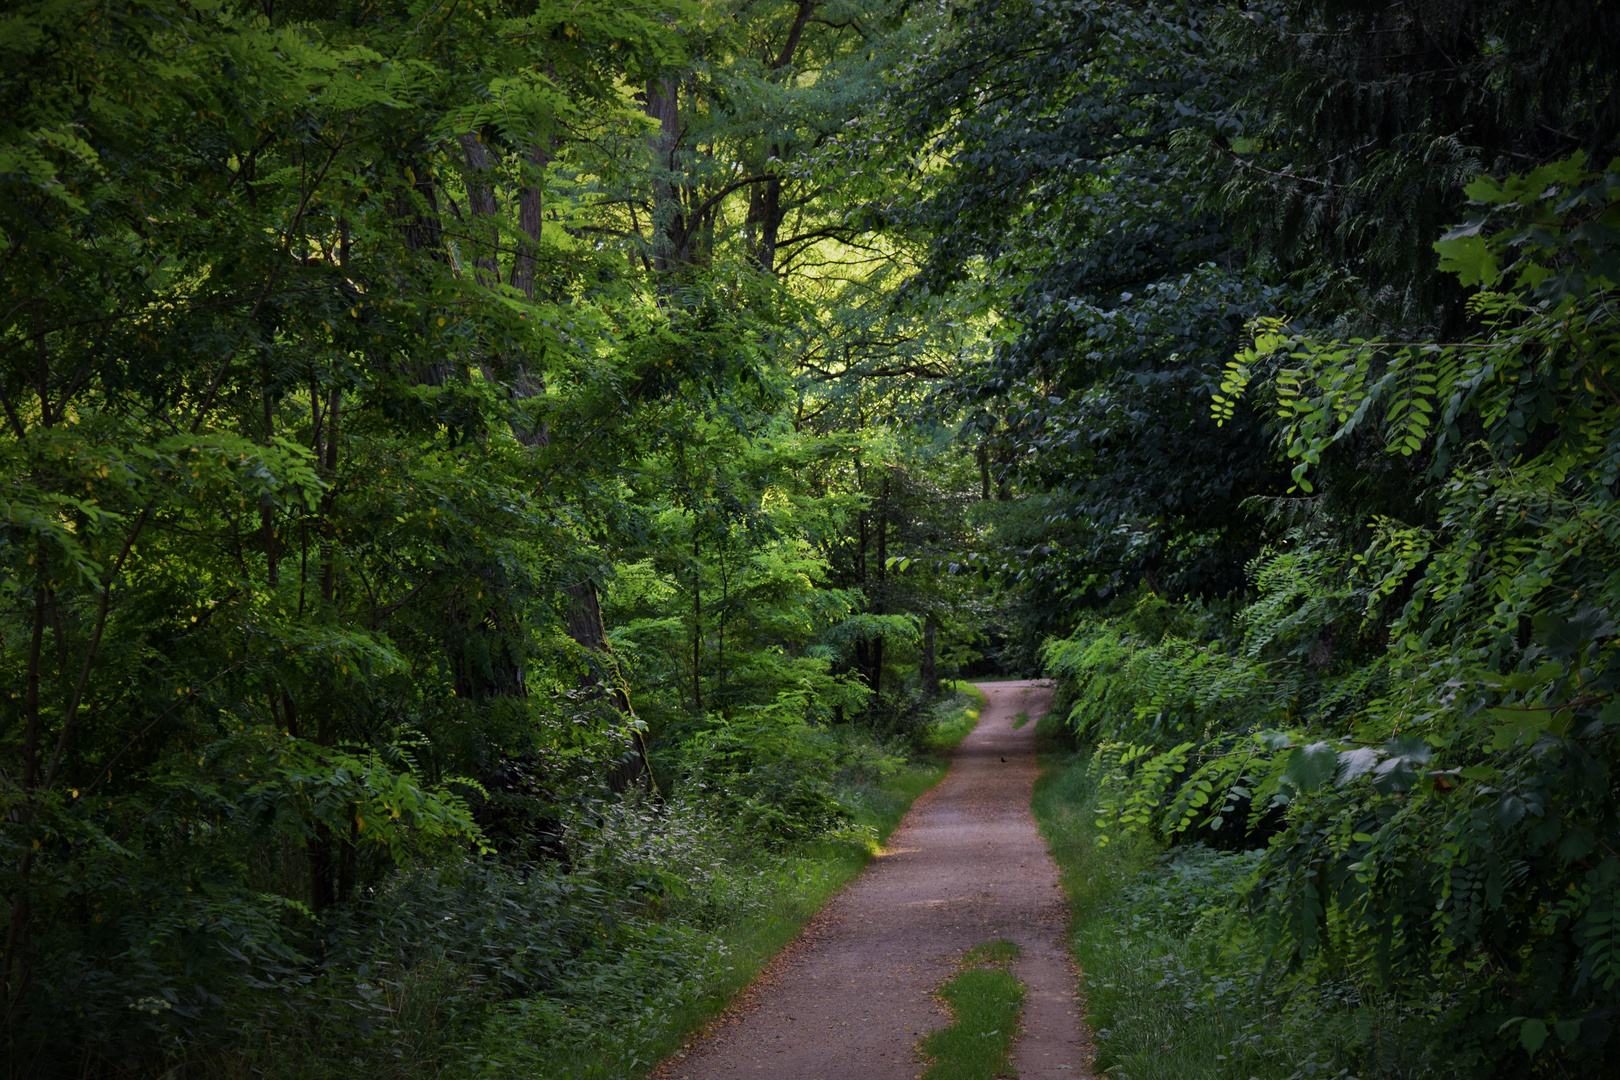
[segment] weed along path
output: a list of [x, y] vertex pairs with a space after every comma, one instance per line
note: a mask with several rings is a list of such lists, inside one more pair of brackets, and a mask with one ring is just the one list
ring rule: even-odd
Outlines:
[[1005, 938], [1021, 947], [1023, 955], [1010, 968], [1026, 987], [1021, 1035], [1013, 1047], [1011, 1062], [1024, 1080], [1088, 1077], [1090, 1056], [1075, 995], [1076, 975], [1063, 943], [1066, 911], [1057, 871], [1029, 813], [1031, 790], [1037, 774], [1033, 722], [1013, 727], [1020, 711], [1036, 719], [1050, 700], [1050, 690], [1033, 682], [981, 683], [987, 702], [976, 729], [958, 747], [945, 780], [918, 799], [880, 856], [817, 916], [738, 1001], [681, 1054], [666, 1061], [655, 1075], [666, 1080], [731, 1080], [744, 1077], [789, 1080], [912, 1080], [924, 1070], [914, 1048], [921, 1037], [952, 1022], [934, 995], [969, 949]]

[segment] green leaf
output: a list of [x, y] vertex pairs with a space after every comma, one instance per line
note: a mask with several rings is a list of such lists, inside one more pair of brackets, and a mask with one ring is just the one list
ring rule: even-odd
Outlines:
[[1293, 751], [1290, 755], [1284, 772], [1301, 791], [1310, 791], [1322, 786], [1334, 778], [1339, 768], [1339, 755], [1329, 743], [1317, 742]]
[[1293, 740], [1287, 733], [1271, 730], [1266, 730], [1259, 733], [1257, 737], [1261, 743], [1266, 749], [1274, 751], [1284, 749], [1290, 746]]
[[1584, 648], [1590, 641], [1614, 636], [1617, 626], [1606, 609], [1600, 610], [1586, 604], [1569, 620], [1552, 613], [1536, 614], [1532, 620], [1534, 641], [1546, 648], [1552, 656], [1567, 657]]
[[1472, 201], [1482, 203], [1499, 203], [1507, 201], [1507, 197], [1500, 183], [1492, 177], [1481, 175], [1465, 186], [1463, 190]]
[[1488, 240], [1475, 235], [1448, 234], [1447, 238], [1435, 242], [1432, 247], [1440, 256], [1439, 268], [1443, 272], [1456, 274], [1461, 285], [1489, 287], [1500, 279], [1498, 260]]
[[1524, 1022], [1520, 1029], [1519, 1036], [1520, 1044], [1532, 1055], [1536, 1054], [1545, 1042], [1548, 1034], [1548, 1029], [1545, 1023], [1538, 1019], [1529, 1019]]
[[1345, 786], [1373, 769], [1379, 761], [1378, 751], [1370, 747], [1362, 747], [1354, 750], [1342, 752], [1338, 755], [1340, 771], [1338, 779], [1338, 786]]
[[1432, 749], [1424, 739], [1414, 736], [1406, 736], [1390, 740], [1384, 747], [1387, 756], [1374, 770], [1374, 786], [1380, 791], [1386, 793], [1405, 791], [1416, 785], [1419, 768], [1430, 760]]
[[1508, 795], [1503, 795], [1498, 801], [1494, 810], [1494, 816], [1498, 825], [1505, 829], [1510, 828], [1515, 825], [1524, 818], [1526, 809], [1524, 801], [1516, 796]]

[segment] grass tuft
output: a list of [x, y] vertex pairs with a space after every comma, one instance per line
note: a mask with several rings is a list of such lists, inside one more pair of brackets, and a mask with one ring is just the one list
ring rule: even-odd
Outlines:
[[966, 952], [961, 961], [962, 966], [1001, 965], [1020, 958], [1022, 954], [1021, 947], [1014, 942], [1004, 939], [976, 946]]
[[959, 973], [942, 985], [938, 994], [947, 1004], [953, 1017], [952, 1025], [923, 1037], [917, 1050], [930, 1061], [922, 1080], [986, 1080], [1017, 1075], [1008, 1062], [1008, 1053], [1015, 1038], [1026, 988], [1005, 966], [1023, 954], [1015, 942], [999, 940], [974, 947], [963, 956]]

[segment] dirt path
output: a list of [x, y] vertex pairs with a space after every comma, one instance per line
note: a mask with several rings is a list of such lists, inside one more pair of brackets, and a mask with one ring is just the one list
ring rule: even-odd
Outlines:
[[975, 731], [959, 746], [946, 779], [919, 799], [889, 841], [887, 851], [828, 905], [736, 1004], [703, 1034], [688, 1055], [671, 1058], [655, 1075], [672, 1080], [730, 1080], [743, 1077], [788, 1080], [910, 1080], [921, 1072], [913, 1047], [922, 1034], [949, 1022], [932, 995], [965, 950], [977, 944], [1008, 937], [1025, 951], [1016, 971], [1028, 988], [1022, 1034], [1012, 1060], [1024, 1080], [1089, 1076], [1090, 1051], [1075, 998], [1076, 975], [1062, 942], [1066, 913], [1056, 871], [1028, 811], [1035, 774], [1034, 723], [1013, 729], [1016, 713], [1038, 717], [1050, 700], [1050, 691], [1031, 682], [982, 684], [988, 702]]

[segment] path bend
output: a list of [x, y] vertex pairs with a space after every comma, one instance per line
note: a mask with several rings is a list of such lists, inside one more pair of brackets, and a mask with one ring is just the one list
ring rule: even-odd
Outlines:
[[1029, 811], [1036, 770], [1034, 723], [1012, 727], [1019, 711], [1037, 719], [1050, 702], [1051, 690], [1033, 681], [979, 684], [987, 699], [978, 725], [956, 750], [945, 780], [917, 800], [877, 859], [819, 913], [744, 995], [682, 1054], [668, 1059], [655, 1075], [666, 1080], [913, 1080], [922, 1070], [913, 1050], [920, 1035], [949, 1023], [933, 993], [968, 947], [1004, 937], [1019, 943], [1025, 955], [1015, 969], [1028, 988], [1021, 1036], [1013, 1050], [1013, 1063], [1023, 1080], [1089, 1077], [1091, 1052], [1075, 992], [1076, 974], [1063, 942], [1067, 915], [1058, 875]]

